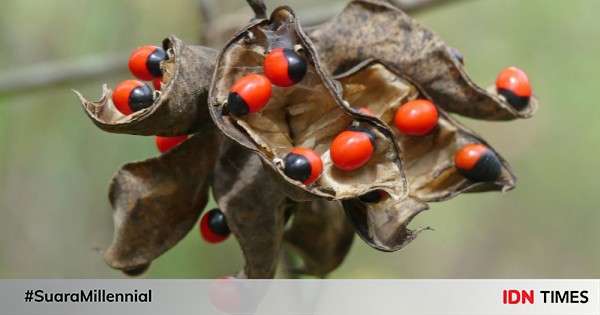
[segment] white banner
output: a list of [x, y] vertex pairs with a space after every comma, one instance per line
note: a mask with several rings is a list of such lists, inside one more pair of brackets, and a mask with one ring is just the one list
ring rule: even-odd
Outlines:
[[600, 315], [600, 280], [244, 280], [223, 279], [219, 280], [0, 280], [0, 313], [4, 315], [16, 315], [125, 314], [129, 315], [200, 314], [249, 314], [288, 315], [315, 314], [340, 315], [459, 314], [463, 315], [548, 314]]

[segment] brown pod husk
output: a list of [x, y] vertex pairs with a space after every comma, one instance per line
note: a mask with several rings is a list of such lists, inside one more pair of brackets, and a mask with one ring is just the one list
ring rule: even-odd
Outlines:
[[115, 227], [113, 242], [104, 254], [105, 261], [113, 268], [122, 270], [128, 274], [138, 274], [146, 269], [153, 260], [172, 247], [185, 236], [194, 225], [208, 200], [208, 191], [221, 137], [213, 126], [193, 136], [183, 143], [160, 156], [143, 161], [125, 164], [115, 175], [110, 186], [109, 199], [114, 210], [113, 216]]
[[339, 74], [369, 59], [376, 59], [387, 65], [397, 73], [401, 73], [429, 95], [437, 105], [448, 111], [473, 118], [491, 120], [507, 120], [532, 117], [537, 108], [537, 100], [532, 96], [529, 105], [518, 111], [507, 103], [493, 88], [486, 90], [475, 84], [466, 74], [461, 59], [455, 54], [455, 49], [448, 46], [435, 34], [418, 23], [392, 4], [381, 0], [354, 0], [338, 15], [328, 22], [313, 29], [308, 33], [318, 51], [322, 64], [332, 73]]
[[173, 35], [163, 41], [163, 47], [170, 57], [160, 65], [163, 72], [163, 81], [160, 95], [151, 106], [126, 116], [119, 112], [111, 101], [112, 91], [104, 84], [102, 97], [97, 101], [89, 101], [77, 92], [85, 112], [94, 123], [101, 129], [108, 132], [141, 135], [150, 135], [173, 136], [192, 133], [201, 128], [208, 119], [207, 106], [207, 96], [217, 52], [210, 48], [187, 45]]
[[357, 199], [346, 200], [342, 201], [347, 216], [354, 226], [356, 233], [370, 246], [381, 251], [390, 252], [400, 250], [414, 240], [423, 229], [415, 231], [408, 228], [408, 225], [416, 215], [423, 211], [428, 209], [427, 204], [410, 197], [407, 197], [400, 201], [396, 201], [389, 199], [380, 202], [376, 204], [366, 204]]
[[224, 213], [227, 219], [228, 226], [236, 238], [242, 250], [245, 261], [244, 269], [239, 277], [256, 278], [272, 278], [275, 274], [283, 237], [285, 222], [285, 216], [284, 212], [286, 196], [279, 190], [279, 186], [265, 170], [260, 158], [253, 152], [232, 141], [227, 139], [221, 147], [217, 164], [215, 170], [215, 176], [213, 184], [213, 193], [218, 206]]
[[300, 271], [305, 274], [321, 277], [325, 277], [339, 266], [347, 255], [351, 247], [354, 237], [354, 228], [346, 218], [342, 205], [337, 201], [329, 201], [320, 199], [309, 202], [295, 203], [291, 225], [285, 233], [285, 240], [287, 245], [301, 256], [304, 263], [303, 267]]
[[[257, 20], [239, 33], [228, 43], [220, 54], [209, 95], [211, 117], [225, 134], [247, 148], [256, 152], [284, 183], [287, 195], [296, 200], [306, 200], [306, 191], [315, 196], [336, 199], [353, 198], [373, 189], [383, 189], [395, 198], [400, 199], [406, 195], [406, 184], [398, 154], [398, 148], [392, 138], [392, 132], [378, 120], [354, 113], [340, 97], [340, 86], [323, 72], [311, 42], [304, 34], [291, 10], [285, 6], [275, 10], [269, 20]], [[303, 80], [290, 88], [273, 87], [273, 96], [265, 108], [260, 112], [240, 117], [229, 115], [224, 111], [229, 89], [238, 78], [250, 73], [260, 71], [265, 54], [270, 48], [283, 47], [294, 47], [307, 60], [308, 70]], [[359, 121], [362, 126], [371, 130], [376, 136], [376, 150], [368, 163], [358, 170], [346, 173], [335, 168], [329, 158], [329, 144], [336, 135], [351, 125], [354, 121]], [[282, 168], [282, 160], [292, 147], [309, 147], [321, 155], [324, 166], [320, 179], [309, 187], [284, 175]]]
[[[438, 108], [439, 116], [438, 125], [429, 135], [417, 137], [403, 135], [395, 127], [391, 128], [402, 151], [402, 157], [409, 186], [408, 197], [400, 202], [388, 198], [376, 204], [365, 204], [357, 200], [345, 201], [344, 206], [359, 235], [372, 246], [380, 250], [391, 251], [400, 249], [416, 237], [416, 233], [406, 228], [410, 221], [419, 213], [428, 208], [426, 202], [443, 201], [451, 198], [463, 192], [500, 190], [505, 191], [512, 189], [516, 180], [507, 162], [488, 144], [481, 138], [448, 116], [442, 109]], [[410, 82], [379, 62], [373, 61], [361, 65], [338, 77], [344, 89], [344, 98], [355, 108], [367, 107], [374, 116], [389, 125], [393, 125], [393, 117], [398, 107], [411, 100], [429, 97]], [[454, 166], [454, 155], [463, 146], [472, 143], [480, 143], [485, 145], [495, 153], [502, 165], [500, 177], [495, 182], [473, 182], [464, 177]]]

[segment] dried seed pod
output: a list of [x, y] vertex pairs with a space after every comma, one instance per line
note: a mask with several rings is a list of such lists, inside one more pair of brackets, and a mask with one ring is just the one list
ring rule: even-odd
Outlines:
[[415, 21], [398, 8], [384, 0], [354, 0], [338, 15], [328, 22], [313, 29], [309, 34], [319, 52], [319, 57], [324, 66], [332, 73], [340, 74], [362, 62], [372, 59], [376, 59], [387, 65], [397, 73], [401, 73], [430, 96], [433, 102], [447, 111], [474, 118], [492, 120], [506, 120], [531, 117], [537, 108], [537, 101], [532, 97], [529, 103], [521, 108], [515, 108], [508, 103], [505, 98], [497, 93], [494, 86], [487, 90], [476, 85], [467, 75], [459, 58], [456, 57], [456, 50], [445, 44], [438, 36]]
[[[438, 109], [439, 115], [437, 127], [425, 136], [409, 136], [393, 128], [396, 140], [402, 151], [402, 157], [409, 186], [408, 198], [401, 200], [385, 199], [375, 203], [356, 200], [344, 201], [344, 206], [349, 217], [355, 226], [359, 235], [375, 248], [386, 251], [398, 250], [416, 237], [416, 233], [406, 228], [411, 219], [420, 212], [428, 208], [427, 202], [447, 200], [463, 192], [499, 190], [506, 191], [512, 189], [515, 184], [515, 178], [505, 160], [481, 138], [448, 116], [445, 111]], [[381, 63], [373, 61], [362, 65], [338, 77], [344, 89], [344, 97], [356, 110], [367, 107], [375, 117], [387, 124], [393, 124], [395, 113], [398, 107], [412, 100], [430, 98], [423, 92], [418, 90], [416, 86]], [[499, 176], [493, 181], [473, 181], [455, 167], [454, 159], [456, 152], [465, 146], [474, 143], [481, 144], [489, 148], [500, 164]]]
[[396, 251], [401, 249], [415, 239], [423, 229], [415, 230], [411, 230], [407, 226], [416, 215], [428, 208], [427, 204], [410, 197], [407, 197], [400, 201], [395, 201], [390, 199], [374, 204], [366, 204], [357, 199], [344, 200], [342, 203], [348, 218], [352, 223], [356, 232], [367, 244], [376, 249], [387, 252]]
[[156, 258], [176, 244], [193, 228], [208, 199], [209, 182], [214, 166], [220, 138], [213, 125], [182, 144], [159, 157], [127, 164], [118, 171], [111, 182], [109, 198], [114, 211], [114, 219], [115, 229], [113, 242], [104, 254], [105, 261], [112, 267], [130, 273], [144, 269]]
[[171, 36], [163, 41], [163, 47], [165, 51], [170, 52], [167, 60], [161, 63], [162, 77], [161, 92], [150, 107], [141, 110], [129, 115], [124, 115], [117, 110], [111, 99], [112, 91], [104, 85], [102, 97], [97, 101], [89, 101], [77, 92], [85, 112], [98, 127], [109, 132], [142, 135], [153, 135], [172, 136], [192, 133], [203, 126], [208, 117], [207, 108], [207, 93], [210, 82], [216, 56], [216, 50], [199, 46], [190, 46], [175, 37]]
[[293, 215], [290, 228], [285, 233], [285, 240], [292, 250], [297, 252], [303, 258], [304, 266], [299, 272], [319, 277], [324, 277], [335, 269], [341, 264], [351, 248], [354, 236], [354, 229], [347, 219], [342, 206], [338, 201], [328, 201], [321, 198], [310, 202], [295, 203], [293, 207]]
[[221, 147], [213, 181], [213, 194], [218, 205], [225, 215], [230, 229], [240, 245], [245, 259], [245, 265], [240, 277], [255, 278], [272, 278], [275, 273], [283, 237], [285, 221], [284, 209], [286, 196], [279, 189], [278, 185], [265, 170], [260, 158], [256, 154], [234, 142], [226, 139]]
[[[256, 152], [275, 173], [275, 177], [284, 182], [289, 196], [297, 201], [311, 199], [310, 195], [337, 199], [354, 198], [374, 189], [384, 189], [394, 198], [400, 199], [406, 195], [406, 184], [398, 154], [398, 148], [392, 138], [392, 132], [378, 120], [355, 112], [340, 98], [340, 87], [322, 70], [311, 42], [304, 34], [291, 10], [285, 6], [275, 10], [269, 20], [257, 20], [239, 33], [225, 46], [218, 59], [209, 97], [211, 114], [217, 126], [228, 136], [247, 148]], [[305, 76], [299, 83], [289, 87], [273, 87], [272, 95], [269, 102], [261, 111], [242, 116], [230, 115], [227, 102], [230, 88], [239, 78], [262, 70], [265, 57], [268, 52], [278, 48], [294, 49], [306, 62], [307, 68]], [[334, 168], [329, 153], [329, 147], [334, 137], [355, 123], [372, 134], [376, 143], [372, 158], [358, 170], [347, 172]], [[283, 159], [296, 146], [310, 149], [320, 154], [323, 164], [323, 173], [313, 184], [307, 185], [286, 176], [283, 170]]]

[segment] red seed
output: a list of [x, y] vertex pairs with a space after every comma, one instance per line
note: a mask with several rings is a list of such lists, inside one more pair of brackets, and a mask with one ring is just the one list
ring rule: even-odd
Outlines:
[[412, 136], [423, 136], [428, 134], [437, 126], [438, 120], [438, 113], [437, 109], [433, 103], [427, 100], [421, 99], [410, 101], [400, 106], [397, 110], [394, 119], [394, 123], [396, 127], [401, 133]]
[[112, 99], [113, 103], [120, 112], [125, 115], [129, 115], [137, 111], [150, 106], [153, 102], [153, 97], [151, 88], [142, 82], [137, 80], [127, 80], [118, 84], [115, 88], [112, 94]]
[[269, 100], [272, 94], [272, 85], [268, 78], [262, 75], [256, 74], [249, 74], [237, 80], [230, 90], [228, 101], [229, 110], [235, 115], [240, 116], [250, 113], [254, 113], [262, 110]]
[[161, 75], [160, 72], [160, 62], [166, 58], [166, 55], [163, 49], [157, 46], [147, 45], [135, 49], [130, 56], [128, 66], [132, 74], [140, 80], [150, 81]]
[[206, 242], [214, 244], [219, 243], [227, 239], [230, 234], [230, 231], [227, 225], [226, 219], [224, 214], [221, 210], [217, 209], [212, 209], [205, 214], [202, 218], [200, 222], [200, 232], [202, 237]]
[[374, 151], [374, 146], [371, 138], [368, 133], [362, 131], [346, 130], [335, 137], [330, 147], [330, 156], [335, 166], [340, 169], [346, 171], [350, 171], [355, 170], [365, 165], [371, 158]]
[[264, 71], [266, 75], [274, 85], [282, 87], [288, 87], [293, 85], [302, 80], [306, 73], [307, 69], [306, 61], [293, 50], [291, 49], [275, 48], [266, 57], [264, 63]]
[[180, 135], [182, 136], [164, 137], [160, 136], [156, 136], [155, 139], [156, 146], [159, 151], [159, 152], [164, 153], [168, 151], [182, 143], [188, 139], [188, 135]]

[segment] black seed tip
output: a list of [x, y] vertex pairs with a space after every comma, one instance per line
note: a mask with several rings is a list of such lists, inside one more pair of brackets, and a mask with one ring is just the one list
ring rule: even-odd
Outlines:
[[310, 163], [307, 158], [301, 155], [293, 153], [289, 153], [284, 159], [284, 173], [289, 177], [295, 180], [303, 182], [309, 178], [311, 174], [311, 167]]
[[164, 60], [166, 60], [166, 55], [165, 51], [161, 48], [157, 48], [153, 53], [149, 55], [147, 60], [146, 61], [146, 65], [149, 71], [153, 76], [158, 77], [162, 76], [162, 71], [160, 67], [160, 63]]
[[499, 178], [501, 174], [501, 170], [502, 166], [498, 158], [492, 151], [488, 150], [485, 154], [482, 155], [473, 168], [469, 170], [465, 170], [459, 169], [460, 172], [467, 178], [472, 181], [477, 182], [491, 182], [495, 181]]
[[377, 190], [373, 190], [375, 191], [371, 191], [359, 197], [359, 200], [365, 203], [377, 203], [382, 200], [383, 195], [381, 191]]
[[497, 90], [500, 95], [504, 96], [507, 102], [514, 108], [518, 110], [521, 110], [528, 106], [530, 99], [530, 97], [524, 96], [520, 96], [509, 90], [505, 89], [499, 89]]
[[244, 100], [238, 93], [234, 92], [230, 92], [228, 96], [228, 109], [230, 113], [236, 116], [243, 116], [248, 114], [249, 112], [249, 108], [245, 101]]
[[303, 57], [302, 57], [293, 50], [286, 47], [283, 52], [288, 62], [288, 75], [293, 82], [296, 83], [300, 82], [304, 77], [307, 71], [307, 64]]
[[375, 147], [376, 141], [376, 139], [377, 139], [375, 134], [371, 129], [360, 126], [352, 125], [348, 127], [347, 130], [352, 131], [362, 132], [366, 134], [369, 138], [370, 141], [374, 148]]
[[226, 218], [224, 214], [220, 209], [216, 208], [209, 211], [207, 214], [209, 216], [208, 225], [213, 232], [218, 235], [223, 236], [227, 236], [230, 234], [230, 230], [227, 224]]
[[153, 96], [153, 92], [151, 87], [147, 84], [143, 84], [142, 86], [137, 87], [130, 92], [129, 99], [130, 109], [134, 112], [150, 107], [154, 103]]

